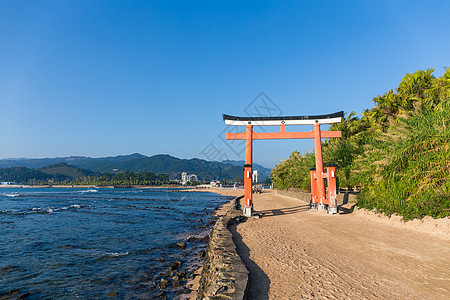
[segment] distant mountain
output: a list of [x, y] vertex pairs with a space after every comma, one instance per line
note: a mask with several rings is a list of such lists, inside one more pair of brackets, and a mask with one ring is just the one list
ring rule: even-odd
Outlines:
[[221, 180], [226, 179], [243, 178], [242, 167], [235, 166], [218, 162], [212, 162], [196, 158], [192, 159], [181, 159], [173, 157], [169, 155], [154, 155], [156, 156], [136, 158], [126, 161], [108, 164], [104, 164], [96, 170], [106, 172], [110, 171], [114, 168], [120, 171], [133, 171], [135, 172], [150, 171], [157, 174], [160, 173], [167, 173], [171, 179], [180, 179], [181, 173], [184, 172], [193, 173], [197, 175], [200, 180], [210, 180], [217, 179]]
[[113, 157], [93, 158], [81, 156], [60, 157], [54, 158], [43, 158], [39, 159], [31, 158], [22, 158], [4, 159], [0, 159], [0, 168], [13, 167], [25, 167], [35, 169], [55, 164], [64, 163], [81, 167], [81, 168], [93, 171], [101, 171], [97, 169], [102, 169], [102, 166], [106, 164], [112, 164], [142, 157], [146, 157], [146, 156], [136, 153], [129, 155], [121, 155]]
[[[168, 174], [171, 179], [181, 179], [181, 172], [195, 173], [200, 180], [205, 180], [242, 179], [243, 175], [243, 162], [228, 161], [226, 162], [216, 162], [208, 161], [196, 158], [192, 159], [181, 159], [162, 154], [149, 157], [137, 153], [129, 155], [122, 155], [113, 157], [95, 158], [79, 156], [56, 158], [30, 159], [6, 159], [0, 160], [0, 168], [13, 167], [25, 167], [33, 169], [38, 169], [47, 174], [58, 174], [70, 177], [75, 176], [72, 174], [85, 174], [84, 171], [109, 173], [119, 171], [129, 171], [138, 172], [149, 171], [156, 174], [163, 173]], [[255, 166], [262, 173], [266, 174], [268, 169], [255, 164]], [[79, 170], [72, 169], [75, 167], [82, 168]], [[50, 164], [51, 168], [44, 168], [49, 166]]]
[[[272, 169], [266, 168], [258, 164], [254, 163], [253, 164], [253, 170], [257, 170], [259, 172], [259, 176], [258, 181], [263, 181], [269, 177], [270, 177]], [[230, 164], [234, 166], [240, 166], [242, 167], [245, 163], [245, 161], [241, 160], [238, 161], [234, 160], [225, 160], [221, 162], [225, 164]]]
[[0, 168], [15, 167], [23, 167], [35, 169], [64, 162], [67, 162], [71, 160], [79, 160], [88, 159], [85, 157], [67, 157], [65, 158], [43, 158], [39, 159], [31, 158], [25, 158], [3, 159], [0, 160]]
[[45, 184], [49, 182], [60, 182], [69, 181], [82, 178], [89, 176], [99, 176], [101, 173], [96, 173], [63, 163], [60, 163], [48, 166], [37, 169], [32, 169], [25, 167], [18, 167], [0, 168], [0, 181], [5, 182], [14, 182], [20, 184], [34, 183]]
[[70, 177], [63, 175], [59, 174], [55, 174], [51, 175], [36, 169], [31, 169], [24, 167], [11, 167], [9, 168], [4, 168], [0, 169], [0, 181], [3, 182], [26, 183], [46, 183], [50, 180], [55, 180], [59, 181], [70, 180]]
[[[260, 173], [265, 174], [269, 174], [271, 173], [271, 169], [265, 167], [259, 164], [255, 163], [253, 163], [253, 169], [255, 169], [259, 171]], [[230, 164], [234, 166], [242, 166], [246, 163], [245, 162], [244, 160], [225, 160], [221, 162], [225, 164]]]
[[95, 172], [111, 172], [115, 169], [121, 169], [117, 167], [118, 164], [132, 160], [142, 158], [148, 157], [138, 153], [135, 153], [130, 155], [121, 155], [113, 157], [109, 157], [95, 158], [86, 157], [82, 159], [74, 159], [66, 160], [67, 163], [76, 166], [81, 167], [81, 168]]
[[66, 164], [67, 163], [58, 163], [60, 164], [56, 164], [40, 168], [40, 169], [37, 170], [40, 171], [49, 175], [56, 176], [60, 175], [65, 176], [71, 179], [81, 178], [83, 177], [100, 175], [101, 174], [90, 171], [82, 169], [82, 168]]

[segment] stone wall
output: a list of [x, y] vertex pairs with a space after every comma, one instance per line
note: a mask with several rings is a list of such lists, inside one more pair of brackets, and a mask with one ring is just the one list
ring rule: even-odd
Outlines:
[[292, 189], [294, 188], [287, 190], [279, 190], [277, 189], [275, 190], [278, 194], [294, 198], [296, 198], [309, 203], [311, 199], [311, 193], [309, 193], [305, 192], [300, 189]]
[[235, 245], [233, 241], [232, 234], [227, 228], [229, 224], [239, 221], [244, 218], [240, 209], [239, 201], [242, 196], [234, 199], [226, 214], [218, 219], [211, 232], [202, 273], [200, 283], [197, 299], [231, 299], [240, 300], [245, 299], [247, 290], [248, 278], [248, 271], [237, 253]]

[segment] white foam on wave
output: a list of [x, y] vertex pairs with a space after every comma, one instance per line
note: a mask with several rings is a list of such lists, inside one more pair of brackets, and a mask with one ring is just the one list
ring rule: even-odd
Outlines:
[[18, 197], [19, 195], [19, 193], [15, 192], [13, 193], [4, 193], [3, 195], [7, 197]]
[[44, 208], [34, 207], [32, 208], [31, 209], [31, 213], [35, 212], [37, 213], [42, 212], [51, 214], [52, 213], [55, 211], [57, 211], [61, 209], [62, 208], [54, 208], [50, 207]]
[[88, 190], [83, 190], [79, 192], [83, 194], [88, 193], [96, 193], [99, 191], [96, 189], [86, 189]]
[[81, 208], [81, 205], [77, 204], [73, 204], [73, 205], [61, 207], [62, 208], [54, 209], [57, 210], [67, 210], [71, 208]]
[[125, 251], [127, 252], [106, 252], [103, 256], [117, 257], [121, 256], [125, 256], [129, 254], [129, 251]]
[[12, 209], [7, 209], [5, 210], [1, 210], [0, 213], [15, 213], [19, 211], [20, 210]]

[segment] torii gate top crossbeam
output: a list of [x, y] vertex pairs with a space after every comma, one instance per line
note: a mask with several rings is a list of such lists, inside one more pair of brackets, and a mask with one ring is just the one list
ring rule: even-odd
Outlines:
[[291, 125], [304, 125], [325, 124], [340, 123], [344, 115], [344, 111], [340, 111], [335, 113], [323, 115], [307, 116], [288, 116], [266, 117], [240, 117], [223, 114], [223, 119], [226, 125], [243, 126], [251, 125], [256, 126], [268, 126]]

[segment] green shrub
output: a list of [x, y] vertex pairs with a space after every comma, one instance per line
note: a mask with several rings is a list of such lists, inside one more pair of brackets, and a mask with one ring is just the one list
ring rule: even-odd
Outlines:
[[[323, 143], [323, 152], [324, 162], [337, 164], [337, 174], [340, 187], [360, 186], [363, 190], [358, 196], [358, 206], [383, 212], [388, 215], [396, 213], [401, 215], [406, 219], [419, 218], [426, 215], [437, 217], [445, 217], [450, 215], [450, 78], [450, 69], [446, 69], [445, 75], [436, 79], [432, 74], [433, 69], [405, 75], [395, 92], [391, 90], [374, 98], [375, 107], [365, 110], [361, 119], [357, 118], [353, 111], [342, 122], [332, 125], [330, 130], [338, 130], [342, 132], [342, 139], [331, 139]], [[306, 188], [309, 181], [309, 168], [314, 167], [314, 155], [308, 152], [304, 157], [295, 151], [289, 159], [279, 164], [273, 171], [272, 179], [276, 188], [284, 189], [292, 187]]]

